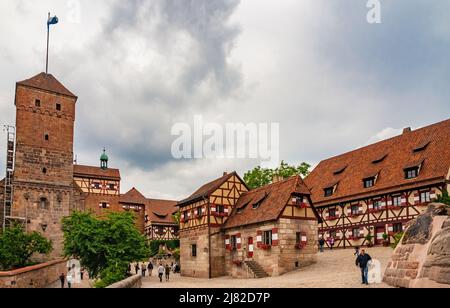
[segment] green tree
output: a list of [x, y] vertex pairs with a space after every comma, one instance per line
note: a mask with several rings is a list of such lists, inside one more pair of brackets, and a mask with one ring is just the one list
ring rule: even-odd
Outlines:
[[290, 165], [286, 162], [282, 161], [279, 167], [275, 169], [263, 168], [259, 166], [247, 172], [244, 176], [244, 180], [247, 185], [251, 189], [255, 189], [272, 183], [274, 176], [279, 176], [285, 179], [293, 176], [300, 175], [304, 177], [309, 175], [311, 166], [310, 164], [304, 162], [297, 166]]
[[450, 205], [450, 198], [447, 190], [444, 190], [442, 195], [438, 197], [437, 201], [438, 203], [442, 203], [448, 205]]
[[134, 221], [135, 217], [130, 212], [118, 213], [110, 213], [103, 219], [96, 218], [92, 213], [80, 212], [74, 212], [72, 215], [63, 219], [64, 243], [64, 252], [67, 257], [73, 257], [80, 260], [81, 266], [87, 269], [90, 276], [101, 280], [96, 283], [96, 287], [104, 287], [121, 280], [125, 278], [129, 263], [145, 260], [149, 258], [149, 247], [145, 238], [136, 227]]
[[44, 237], [38, 232], [26, 233], [21, 225], [17, 225], [6, 229], [0, 235], [0, 268], [4, 270], [9, 270], [24, 267], [31, 264], [31, 259], [34, 254], [49, 254], [52, 250], [52, 242]]

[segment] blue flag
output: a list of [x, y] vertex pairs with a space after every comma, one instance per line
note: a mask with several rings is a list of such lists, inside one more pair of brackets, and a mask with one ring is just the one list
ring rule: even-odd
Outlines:
[[55, 17], [49, 17], [47, 24], [48, 26], [57, 24], [59, 20], [57, 16], [53, 16]]

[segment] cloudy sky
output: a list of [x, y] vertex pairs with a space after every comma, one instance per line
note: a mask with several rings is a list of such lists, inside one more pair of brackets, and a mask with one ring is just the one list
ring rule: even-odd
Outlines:
[[[63, 0], [1, 0], [0, 5], [0, 123], [14, 124], [14, 82], [34, 76], [45, 69], [46, 19], [48, 10], [58, 16], [61, 22], [52, 28], [50, 72], [78, 96], [75, 141], [75, 152], [79, 163], [97, 165], [102, 148], [107, 147], [111, 167], [121, 168], [123, 192], [134, 186], [149, 197], [178, 199], [188, 195], [201, 184], [222, 175], [224, 171], [236, 170], [242, 174], [259, 163], [253, 160], [229, 159], [201, 160], [174, 160], [171, 154], [171, 127], [178, 122], [192, 122], [194, 115], [202, 115], [205, 121], [217, 123], [280, 123], [280, 157], [291, 163], [309, 162], [315, 165], [321, 160], [396, 134], [408, 125], [415, 128], [450, 118], [450, 17], [450, 2], [439, 0], [381, 0], [381, 24], [368, 24], [366, 17], [368, 10], [365, 0], [147, 0]], [[4, 169], [5, 141], [0, 143], [0, 170]]]

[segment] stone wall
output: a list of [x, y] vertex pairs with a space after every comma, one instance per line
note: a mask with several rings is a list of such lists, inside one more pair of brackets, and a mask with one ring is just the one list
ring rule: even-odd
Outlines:
[[0, 288], [43, 288], [54, 283], [59, 280], [61, 273], [67, 274], [66, 262], [68, 261], [60, 259], [60, 260], [53, 261], [8, 272], [0, 272]]
[[112, 289], [116, 288], [121, 289], [128, 289], [141, 288], [142, 286], [142, 277], [139, 273], [138, 275], [135, 275], [124, 280], [116, 283], [106, 288], [110, 288]]
[[[187, 230], [182, 230], [180, 233], [180, 255], [181, 275], [184, 276], [200, 278], [209, 278], [209, 250], [208, 231], [208, 227], [204, 225], [204, 227]], [[192, 256], [192, 245], [197, 245], [197, 256]]]
[[[242, 248], [235, 251], [225, 251], [225, 264], [227, 274], [237, 278], [253, 278], [253, 274], [248, 269], [245, 265], [240, 266], [235, 264], [234, 261], [255, 261], [271, 276], [278, 276], [297, 269], [303, 267], [310, 265], [316, 262], [318, 248], [317, 243], [318, 234], [317, 221], [309, 220], [285, 219], [281, 219], [278, 221], [269, 222], [227, 230], [226, 234], [231, 236], [240, 233], [242, 242]], [[266, 250], [257, 247], [257, 231], [273, 230], [274, 228], [278, 228], [278, 234], [279, 244]], [[297, 232], [306, 232], [308, 243], [303, 249], [296, 248], [296, 236]], [[249, 259], [248, 252], [249, 249], [248, 240], [251, 236], [254, 241], [254, 250], [253, 257]]]
[[444, 287], [450, 288], [450, 210], [443, 205], [437, 204], [431, 204], [426, 212], [410, 223], [401, 242], [393, 254], [392, 259], [389, 263], [384, 276], [384, 282], [392, 286], [404, 288], [435, 287], [439, 288]]

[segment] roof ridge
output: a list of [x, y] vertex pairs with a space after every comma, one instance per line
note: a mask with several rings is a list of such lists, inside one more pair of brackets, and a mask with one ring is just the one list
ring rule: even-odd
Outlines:
[[399, 138], [401, 138], [406, 136], [410, 136], [411, 134], [415, 134], [425, 129], [429, 129], [433, 127], [442, 125], [447, 122], [449, 122], [450, 124], [450, 119], [447, 119], [442, 121], [415, 129], [405, 135], [404, 133], [399, 135], [394, 136], [389, 138], [378, 141], [364, 146], [359, 147], [353, 150], [337, 155], [331, 157], [323, 160], [319, 163], [324, 162], [348, 155], [355, 152], [371, 147], [374, 147], [378, 145]]

